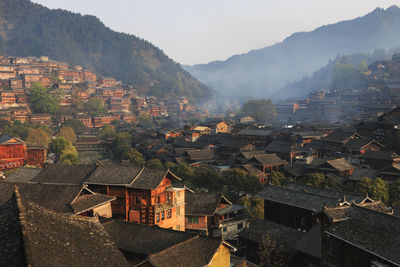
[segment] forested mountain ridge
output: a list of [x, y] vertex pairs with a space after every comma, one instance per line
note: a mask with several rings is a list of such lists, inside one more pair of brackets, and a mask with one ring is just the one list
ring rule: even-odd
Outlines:
[[[206, 64], [190, 66], [185, 67], [189, 72], [221, 95], [235, 96], [273, 97], [286, 85], [299, 80], [326, 65], [329, 60], [334, 58], [338, 55], [373, 51], [378, 48], [388, 49], [400, 47], [400, 8], [395, 5], [385, 10], [378, 8], [365, 16], [354, 19], [320, 27], [310, 32], [302, 32], [293, 34], [282, 42], [265, 48], [251, 51], [245, 54], [233, 56], [225, 61], [217, 61]], [[290, 97], [292, 92], [288, 92], [281, 97]]]
[[98, 18], [88, 15], [82, 15], [59, 9], [52, 10], [26, 0], [0, 0], [0, 54], [15, 56], [34, 56], [38, 57], [44, 55], [56, 60], [64, 61], [71, 64], [81, 65], [92, 70], [101, 75], [114, 77], [141, 89], [142, 92], [161, 97], [172, 95], [185, 96], [195, 99], [210, 95], [210, 89], [205, 86], [194, 78], [179, 65], [165, 55], [163, 51], [146, 41], [132, 35], [116, 32], [105, 26]]

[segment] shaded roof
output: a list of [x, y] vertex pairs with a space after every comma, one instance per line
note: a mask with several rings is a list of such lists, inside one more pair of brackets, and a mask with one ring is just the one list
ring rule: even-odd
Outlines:
[[282, 153], [290, 153], [292, 145], [292, 143], [287, 141], [280, 141], [274, 140], [267, 146], [266, 150], [267, 152]]
[[383, 150], [377, 151], [367, 150], [365, 153], [358, 156], [357, 157], [365, 159], [372, 159], [389, 160], [391, 161], [400, 159], [400, 156], [395, 153], [396, 152]]
[[19, 168], [6, 177], [4, 181], [11, 182], [19, 182], [23, 183], [31, 181], [36, 175], [42, 171], [42, 169], [40, 168], [22, 167], [23, 168]]
[[213, 152], [209, 149], [194, 149], [192, 150], [188, 150], [183, 154], [186, 154], [189, 158], [190, 160], [194, 161], [198, 161], [215, 159], [215, 157], [214, 152]]
[[342, 143], [351, 138], [354, 136], [356, 136], [360, 137], [357, 133], [352, 130], [353, 131], [345, 131], [341, 129], [338, 129], [327, 135], [327, 136], [321, 139], [326, 142]]
[[185, 215], [195, 215], [212, 216], [215, 212], [220, 202], [223, 202], [227, 204], [232, 204], [220, 193], [216, 194], [200, 193], [192, 193], [185, 191], [185, 203], [186, 201], [185, 210]]
[[209, 264], [213, 258], [215, 254], [224, 243], [221, 239], [217, 238], [209, 237], [197, 236], [193, 238], [169, 248], [163, 251], [153, 255], [149, 256], [149, 261], [153, 267], [185, 267], [187, 266], [198, 267], [205, 266]]
[[340, 239], [350, 244], [375, 255], [392, 263], [400, 266], [400, 218], [390, 215], [354, 205], [353, 205], [348, 208], [348, 215], [346, 219], [339, 223], [336, 223], [326, 229], [325, 233]]
[[164, 178], [167, 177], [173, 181], [177, 181], [179, 182], [182, 180], [178, 177], [168, 169], [158, 169], [145, 167], [142, 172], [140, 172], [133, 182], [128, 186], [132, 188], [147, 189], [153, 189], [157, 188]]
[[257, 197], [268, 200], [316, 212], [321, 211], [324, 206], [335, 207], [353, 200], [359, 202], [363, 200], [364, 196], [349, 193], [331, 190], [312, 187], [289, 183], [287, 187], [273, 185], [269, 185], [256, 195]]
[[102, 223], [105, 229], [116, 243], [118, 247], [122, 250], [134, 253], [149, 255], [159, 252], [184, 241], [192, 238], [197, 235], [195, 234], [161, 228], [157, 226], [151, 226], [123, 221], [114, 219], [102, 219]]
[[255, 160], [263, 165], [268, 165], [266, 166], [273, 165], [282, 165], [286, 164], [286, 161], [283, 160], [275, 154], [266, 154], [262, 155], [258, 155], [254, 156], [251, 160]]
[[276, 241], [279, 246], [282, 246], [283, 251], [287, 253], [294, 254], [292, 247], [294, 243], [304, 236], [304, 232], [273, 222], [272, 221], [256, 219], [257, 220], [250, 220], [248, 228], [245, 229], [239, 233], [239, 237], [261, 244], [265, 235], [269, 236], [272, 240]]
[[96, 218], [91, 218], [80, 216], [74, 216], [56, 213], [48, 210], [32, 202], [26, 201], [16, 191], [9, 200], [0, 206], [0, 237], [2, 241], [0, 244], [0, 256], [2, 263], [6, 266], [23, 266], [28, 265], [39, 266], [129, 266], [128, 263]]
[[265, 151], [261, 150], [257, 150], [259, 151], [243, 151], [238, 154], [237, 157], [242, 157], [248, 160], [257, 155], [264, 155], [266, 154]]
[[355, 150], [360, 151], [366, 146], [370, 144], [374, 143], [381, 147], [384, 147], [384, 145], [380, 143], [373, 139], [363, 139], [359, 138], [361, 139], [354, 139], [345, 144], [344, 145], [343, 147], [350, 150]]
[[106, 203], [108, 203], [116, 199], [116, 197], [97, 193], [95, 194], [87, 194], [78, 196], [77, 198], [70, 203], [70, 205], [75, 213], [78, 214], [102, 205]]
[[246, 170], [249, 174], [257, 177], [261, 176], [266, 177], [266, 174], [261, 171], [257, 168], [250, 164], [243, 164], [242, 166], [244, 170]]
[[321, 226], [318, 224], [306, 233], [293, 245], [293, 249], [294, 249], [303, 253], [319, 259], [321, 258]]
[[71, 184], [82, 185], [93, 171], [96, 169], [96, 165], [78, 165], [56, 164], [51, 164], [42, 169], [42, 171], [33, 178], [30, 182], [52, 183], [63, 184]]
[[106, 164], [100, 164], [94, 171], [86, 180], [85, 182], [89, 184], [98, 184], [119, 185], [127, 185], [131, 184], [143, 168], [142, 166], [128, 165], [122, 165], [110, 164], [104, 163]]
[[240, 131], [239, 131], [238, 135], [242, 135], [259, 136], [271, 136], [271, 135], [273, 131], [269, 129], [260, 129], [251, 128], [247, 129], [244, 129]]
[[340, 159], [327, 160], [323, 163], [317, 166], [316, 169], [331, 169], [328, 167], [331, 167], [336, 170], [339, 171], [344, 171], [354, 169], [355, 167], [351, 164], [344, 158], [338, 158]]

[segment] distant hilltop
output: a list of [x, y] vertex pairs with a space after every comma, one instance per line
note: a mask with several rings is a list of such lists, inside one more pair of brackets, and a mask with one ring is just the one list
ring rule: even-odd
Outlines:
[[0, 54], [17, 56], [22, 57], [47, 55], [51, 58], [71, 64], [78, 64], [93, 70], [102, 75], [113, 77], [141, 89], [141, 93], [163, 97], [172, 95], [177, 96], [185, 96], [193, 100], [208, 96], [211, 90], [195, 79], [167, 56], [161, 50], [150, 43], [135, 36], [116, 32], [107, 27], [97, 17], [86, 15], [85, 16], [62, 10], [52, 10], [26, 0], [0, 0]]
[[[334, 59], [338, 55], [349, 54], [363, 52], [372, 52], [376, 49], [388, 49], [400, 47], [400, 8], [396, 5], [385, 10], [378, 8], [364, 16], [358, 18], [320, 27], [310, 32], [302, 32], [296, 33], [287, 38], [283, 42], [257, 50], [253, 50], [245, 54], [232, 56], [227, 61], [217, 61], [206, 64], [185, 67], [191, 74], [215, 90], [217, 94], [225, 96], [270, 97], [275, 97], [286, 84], [298, 81], [304, 77], [311, 74], [327, 64], [330, 59]], [[287, 92], [286, 94], [279, 97], [292, 97], [292, 92]], [[300, 92], [300, 95], [305, 95], [309, 92]], [[299, 91], [294, 93], [299, 95]]]

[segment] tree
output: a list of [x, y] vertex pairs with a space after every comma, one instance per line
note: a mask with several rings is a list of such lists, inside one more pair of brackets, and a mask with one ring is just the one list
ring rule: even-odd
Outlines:
[[53, 139], [50, 144], [50, 150], [54, 153], [55, 153], [58, 158], [60, 158], [63, 151], [64, 150], [69, 147], [71, 146], [71, 144], [66, 138], [62, 137], [58, 137], [54, 139]]
[[373, 182], [371, 188], [370, 194], [373, 199], [380, 199], [384, 202], [388, 202], [387, 201], [389, 197], [389, 188], [387, 183], [381, 179], [380, 178], [376, 178]]
[[41, 113], [54, 114], [58, 111], [59, 107], [59, 103], [57, 98], [54, 96], [49, 94], [47, 89], [38, 83], [34, 83], [32, 86], [31, 91], [30, 101], [32, 105], [32, 108], [35, 113]]
[[286, 182], [286, 178], [282, 173], [278, 172], [271, 172], [270, 176], [268, 177], [268, 181], [270, 184], [277, 185], [281, 185], [285, 183]]
[[137, 118], [138, 121], [142, 126], [147, 127], [151, 127], [153, 122], [152, 118], [150, 116], [146, 115], [139, 115]]
[[312, 173], [305, 178], [301, 181], [307, 185], [313, 186], [322, 187], [325, 181], [325, 175], [321, 173]]
[[153, 158], [155, 159], [151, 159], [145, 163], [146, 167], [152, 168], [156, 168], [159, 169], [163, 168], [163, 166], [161, 162], [158, 158]]
[[248, 212], [250, 217], [253, 219], [263, 219], [264, 217], [264, 201], [261, 199], [253, 197], [251, 197], [247, 195], [246, 195], [241, 198], [240, 198], [238, 203], [242, 206], [247, 207]]
[[249, 100], [243, 104], [241, 111], [242, 116], [247, 116], [247, 115], [252, 117], [258, 122], [262, 123], [271, 121], [275, 120], [276, 115], [276, 111], [274, 106], [271, 100]]
[[261, 190], [262, 186], [259, 181], [255, 176], [250, 175], [244, 170], [237, 168], [235, 168], [230, 171], [224, 176], [223, 175], [224, 184], [227, 185], [230, 191], [244, 191], [248, 193], [255, 193]]
[[267, 234], [263, 236], [261, 244], [259, 246], [258, 250], [258, 254], [260, 262], [260, 265], [264, 267], [282, 267], [287, 266], [288, 261], [287, 256], [285, 256], [282, 252], [282, 246], [278, 246], [275, 240], [272, 240], [268, 234]]
[[367, 177], [363, 177], [356, 185], [354, 190], [356, 191], [354, 192], [365, 194], [369, 194], [371, 191], [372, 183], [373, 183], [372, 179]]
[[63, 137], [73, 144], [75, 144], [77, 138], [75, 132], [72, 128], [65, 126], [61, 128], [58, 134], [58, 136]]
[[63, 124], [63, 126], [69, 127], [73, 129], [75, 130], [73, 131], [77, 131], [77, 130], [85, 127], [85, 126], [82, 121], [79, 120], [74, 118], [73, 118], [66, 120]]
[[120, 161], [128, 159], [128, 157], [131, 147], [132, 139], [128, 132], [121, 132], [123, 133], [118, 133], [113, 143], [113, 154], [116, 159]]
[[40, 129], [32, 129], [29, 134], [27, 138], [27, 144], [30, 146], [38, 146], [47, 147], [49, 144], [50, 139], [47, 133], [47, 132], [42, 129], [38, 128]]
[[103, 114], [104, 114], [105, 110], [104, 105], [102, 100], [94, 98], [93, 98], [88, 101], [89, 102], [84, 103], [84, 110], [91, 116], [97, 116]]
[[333, 177], [326, 177], [323, 183], [323, 187], [327, 189], [336, 190], [341, 190], [342, 188], [342, 186], [338, 179]]
[[109, 124], [105, 124], [100, 131], [98, 135], [99, 138], [103, 140], [110, 139], [115, 139], [116, 135], [117, 135], [115, 131]]
[[389, 192], [389, 199], [390, 204], [394, 207], [400, 207], [400, 178], [398, 178], [395, 182], [390, 185]]
[[145, 163], [145, 161], [142, 154], [136, 149], [135, 148], [131, 148], [127, 153], [129, 154], [123, 156], [131, 162], [137, 165], [144, 165]]
[[62, 151], [60, 159], [60, 162], [64, 164], [75, 164], [79, 162], [79, 159], [78, 154], [76, 149], [74, 146], [70, 145]]

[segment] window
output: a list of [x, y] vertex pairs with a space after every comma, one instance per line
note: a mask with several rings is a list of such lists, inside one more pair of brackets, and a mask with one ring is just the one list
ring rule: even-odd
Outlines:
[[164, 211], [162, 211], [161, 214], [161, 220], [164, 220], [165, 219], [164, 215], [165, 217]]
[[160, 220], [160, 215], [158, 212], [156, 215], [156, 222], [159, 222]]
[[167, 218], [171, 218], [171, 209], [170, 209], [168, 210], [167, 211]]
[[160, 197], [158, 195], [156, 200], [157, 202], [155, 203], [160, 203]]
[[227, 227], [223, 227], [223, 232], [227, 232]]
[[135, 199], [135, 203], [136, 205], [140, 205], [141, 203], [142, 198], [140, 196], [136, 196]]
[[239, 230], [243, 228], [243, 223], [239, 223], [237, 226], [238, 231]]
[[168, 193], [167, 196], [168, 201], [171, 201], [172, 199], [172, 193]]
[[188, 217], [188, 223], [193, 224], [198, 224], [199, 222], [199, 217], [189, 216]]
[[176, 209], [176, 212], [177, 216], [180, 216], [180, 207], [179, 205]]

